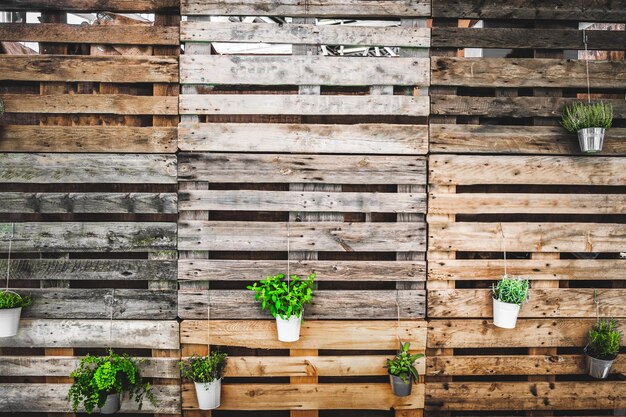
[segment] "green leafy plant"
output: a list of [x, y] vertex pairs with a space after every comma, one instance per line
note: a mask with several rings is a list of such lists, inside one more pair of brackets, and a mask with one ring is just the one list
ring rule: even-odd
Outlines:
[[617, 322], [613, 319], [608, 320], [600, 320], [590, 329], [588, 336], [588, 343], [585, 350], [588, 355], [594, 358], [604, 360], [612, 360], [616, 358], [619, 352], [622, 334], [617, 327]]
[[32, 304], [32, 300], [31, 296], [21, 296], [18, 294], [10, 291], [6, 291], [0, 290], [0, 309], [9, 309], [22, 307], [22, 308], [30, 306]]
[[396, 356], [392, 359], [388, 359], [385, 368], [387, 368], [390, 375], [397, 376], [401, 378], [406, 384], [411, 380], [416, 383], [419, 375], [417, 370], [414, 365], [416, 360], [424, 356], [423, 354], [414, 354], [412, 355], [409, 353], [410, 343], [400, 343], [400, 350]]
[[527, 298], [530, 285], [528, 280], [521, 278], [507, 276], [509, 275], [504, 275], [500, 281], [496, 284], [492, 285], [492, 290], [491, 288], [493, 298], [501, 302], [521, 305]]
[[563, 110], [561, 123], [564, 128], [571, 133], [575, 133], [582, 129], [589, 128], [603, 128], [607, 129], [611, 127], [613, 118], [613, 109], [611, 103], [597, 102], [593, 103], [577, 102], [573, 102], [572, 104], [564, 106]]
[[4, 106], [4, 102], [0, 97], [0, 116], [2, 116], [4, 114], [5, 110]]
[[156, 406], [156, 399], [153, 393], [151, 384], [144, 381], [137, 366], [139, 362], [130, 358], [126, 353], [122, 357], [109, 349], [108, 355], [102, 357], [87, 355], [81, 360], [78, 368], [71, 373], [70, 377], [74, 378], [74, 382], [69, 391], [68, 398], [72, 405], [73, 410], [75, 413], [82, 402], [87, 413], [92, 413], [95, 407], [103, 407], [109, 394], [128, 392], [129, 398], [136, 401], [140, 410], [145, 396], [152, 404]]
[[222, 378], [227, 361], [227, 354], [214, 351], [205, 356], [199, 356], [195, 354], [186, 360], [180, 361], [179, 364], [181, 372], [181, 377], [188, 379], [194, 382], [203, 383], [209, 383]]
[[314, 286], [315, 273], [313, 273], [303, 280], [296, 275], [290, 275], [290, 282], [284, 280], [284, 274], [279, 274], [275, 276], [269, 276], [265, 279], [257, 282], [247, 288], [255, 292], [255, 300], [261, 302], [261, 308], [270, 312], [273, 317], [279, 317], [286, 319], [293, 315], [301, 317], [304, 305], [311, 302]]

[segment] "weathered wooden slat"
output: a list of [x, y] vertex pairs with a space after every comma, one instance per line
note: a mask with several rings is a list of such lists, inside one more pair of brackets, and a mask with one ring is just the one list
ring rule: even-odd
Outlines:
[[61, 55], [5, 55], [0, 62], [0, 80], [23, 81], [60, 81], [64, 82], [79, 81], [108, 82], [124, 83], [155, 82], [174, 83], [178, 82], [178, 61], [175, 57], [139, 56], [83, 56]]
[[14, 236], [12, 243], [12, 250], [18, 252], [102, 252], [117, 251], [140, 252], [176, 249], [176, 224], [163, 222], [135, 222], [131, 223], [117, 222], [30, 222], [13, 224], [7, 223], [0, 223], [0, 251], [4, 252], [8, 250], [10, 236]]
[[[436, 376], [473, 375], [553, 375], [586, 374], [585, 356], [581, 353], [580, 355], [541, 355], [473, 356], [429, 356], [426, 363], [427, 375]], [[620, 374], [626, 372], [626, 358], [622, 355], [615, 360], [612, 371]]]
[[490, 19], [527, 19], [532, 20], [536, 19], [559, 20], [590, 21], [605, 21], [616, 22], [626, 20], [626, 3], [622, 0], [613, 1], [609, 0], [576, 2], [568, 2], [560, 0], [530, 1], [526, 0], [515, 0], [504, 3], [498, 1], [468, 0], [447, 0], [443, 1], [433, 2], [432, 9], [432, 16], [436, 18]]
[[11, 23], [1, 23], [0, 28], [0, 41], [25, 42], [85, 43], [110, 44], [155, 45], [179, 45], [179, 29], [174, 26], [126, 25], [80, 25], [47, 23], [37, 24]]
[[[488, 48], [567, 49], [585, 49], [582, 31], [574, 29], [509, 28], [466, 28], [436, 27], [432, 30], [432, 46], [446, 48]], [[588, 48], [592, 50], [619, 50], [626, 42], [626, 33], [622, 31], [586, 30]]]
[[[587, 88], [586, 65], [585, 60], [576, 60], [528, 58], [467, 58], [433, 57], [431, 69], [431, 85], [438, 85], [476, 87], [546, 87]], [[592, 87], [617, 89], [626, 87], [626, 74], [623, 70], [623, 65], [617, 61], [599, 61], [589, 60], [589, 74], [593, 74]]]
[[0, 338], [0, 347], [98, 347], [107, 346], [115, 348], [179, 349], [179, 326], [177, 321], [149, 320], [85, 320], [69, 319], [65, 320], [53, 319], [21, 319], [20, 328], [17, 335], [11, 338]]
[[123, 12], [138, 12], [143, 13], [161, 11], [166, 11], [172, 9], [178, 9], [179, 5], [179, 0], [76, 0], [13, 0], [2, 7], [6, 10], [49, 10], [54, 11], [58, 10], [69, 11], [83, 11], [87, 12], [100, 11]]
[[[552, 260], [542, 260], [532, 259], [516, 260], [507, 260], [507, 268], [509, 273], [516, 276], [530, 276], [534, 280], [617, 280], [626, 279], [626, 259], [598, 259], [590, 260], [578, 259], [568, 260], [564, 259]], [[428, 280], [495, 280], [500, 278], [503, 273], [503, 260], [430, 260], [428, 267]]]
[[[71, 384], [43, 383], [2, 383], [0, 389], [4, 393], [0, 399], [0, 409], [4, 412], [60, 412], [67, 413], [71, 412], [71, 407], [66, 397]], [[137, 411], [137, 404], [126, 396], [122, 399], [121, 412], [144, 413], [180, 413], [180, 385], [158, 385], [153, 387], [154, 393], [158, 400], [156, 408], [146, 400], [141, 411]]]
[[[397, 397], [392, 394], [389, 384], [371, 383], [338, 384], [332, 383], [326, 384], [226, 384], [222, 386], [223, 399], [220, 408], [222, 410], [314, 410], [337, 409], [368, 409], [372, 410], [409, 409], [423, 408], [424, 402], [424, 384], [414, 385], [410, 397]], [[184, 384], [182, 393], [183, 409], [197, 409], [197, 402], [194, 387], [190, 384]]]
[[155, 184], [176, 184], [176, 156], [164, 154], [146, 155], [137, 154], [115, 155], [83, 154], [79, 155], [46, 153], [32, 154], [19, 154], [1, 153], [0, 158], [0, 183], [132, 183]]
[[429, 85], [430, 60], [426, 58], [403, 58], [383, 59], [376, 57], [346, 57], [339, 59], [334, 57], [307, 55], [303, 56], [257, 56], [201, 55], [181, 55], [180, 60], [180, 80], [181, 84], [248, 85], [335, 85], [342, 86], [365, 85]]
[[612, 409], [624, 408], [626, 404], [626, 382], [611, 381], [603, 382], [594, 381], [586, 382], [560, 382], [470, 382], [428, 383], [426, 390], [426, 410], [549, 410]]
[[[490, 320], [472, 319], [463, 320], [433, 320], [429, 322], [428, 341], [428, 348], [482, 348], [505, 347], [581, 347], [585, 346], [589, 329], [596, 323], [596, 319], [522, 319], [517, 321], [515, 331], [511, 332], [494, 326]], [[622, 320], [619, 330], [624, 330], [626, 326]]]
[[458, 213], [469, 214], [508, 213], [537, 213], [560, 214], [621, 214], [626, 212], [626, 194], [533, 194], [511, 193], [491, 193], [487, 194], [477, 193], [455, 194], [438, 193], [429, 195], [429, 213], [436, 214], [454, 214]]
[[[568, 133], [560, 127], [538, 126], [526, 126], [522, 129], [518, 126], [480, 125], [440, 125], [430, 124], [430, 150], [434, 153], [502, 153], [535, 154], [557, 154], [576, 155], [580, 153], [580, 149], [577, 136]], [[603, 151], [599, 154], [626, 155], [626, 129], [612, 128], [607, 131], [604, 141]]]
[[5, 104], [5, 112], [10, 113], [44, 113], [67, 114], [81, 113], [83, 114], [98, 113], [136, 115], [148, 114], [159, 115], [177, 115], [178, 105], [178, 97], [139, 96], [122, 94], [118, 95], [108, 94], [58, 94], [54, 95], [14, 94], [4, 94], [0, 96]]
[[252, 1], [234, 0], [219, 1], [215, 0], [181, 0], [181, 14], [186, 15], [243, 15], [266, 16], [286, 16], [303, 17], [314, 16], [321, 17], [325, 16], [340, 17], [346, 16], [353, 17], [362, 17], [409, 16], [414, 17], [430, 15], [430, 0], [421, 0], [409, 2], [405, 1], [388, 1], [383, 4], [373, 0], [341, 0], [323, 1], [319, 0], [311, 1], [304, 4], [296, 0], [283, 0], [269, 4], [260, 4]]
[[285, 183], [292, 182], [362, 184], [426, 184], [426, 159], [421, 157], [387, 156], [300, 155], [224, 154], [194, 153], [180, 153], [179, 158], [179, 168], [178, 177], [179, 181], [203, 181], [233, 183]]
[[[426, 294], [424, 290], [405, 290], [401, 291], [391, 290], [317, 290], [312, 305], [305, 308], [305, 319], [392, 319], [400, 317], [402, 319], [419, 319], [425, 317]], [[193, 291], [189, 290], [178, 292], [179, 308], [179, 316], [183, 319], [208, 319], [208, 310], [212, 319], [266, 319], [272, 317], [259, 309], [258, 303], [254, 302], [254, 293], [244, 290], [227, 290]]]
[[5, 152], [107, 152], [130, 153], [172, 153], [176, 151], [177, 132], [176, 128], [166, 127], [90, 126], [43, 126], [21, 125], [7, 125], [0, 130], [0, 151]]
[[258, 24], [250, 23], [183, 21], [181, 25], [180, 36], [182, 42], [244, 42], [283, 43], [297, 45], [318, 45], [323, 44], [377, 46], [428, 47], [430, 43], [430, 29], [395, 26], [381, 27], [337, 25], [320, 25], [285, 23], [281, 25], [264, 23]]
[[[179, 192], [179, 210], [215, 210], [270, 211], [337, 212], [403, 212], [426, 213], [426, 198], [424, 194], [398, 193], [325, 192], [305, 191], [300, 192], [290, 191], [284, 192], [245, 190], [194, 190]], [[3, 200], [0, 194], [0, 202]]]
[[[426, 347], [426, 321], [416, 321], [333, 321], [307, 320], [302, 323], [301, 336], [299, 341], [288, 344], [290, 349], [324, 349], [347, 350], [368, 350], [375, 349], [396, 350], [398, 346], [398, 336], [405, 342], [409, 342], [415, 351], [423, 351]], [[181, 344], [204, 344], [246, 347], [256, 349], [283, 349], [287, 345], [277, 340], [275, 320], [185, 320], [181, 322]]]
[[200, 250], [283, 251], [287, 250], [287, 239], [290, 235], [290, 251], [337, 251], [341, 252], [368, 251], [424, 251], [426, 242], [425, 224], [421, 222], [409, 223], [354, 223], [332, 222], [311, 222], [303, 223], [214, 221], [179, 221], [178, 250]]
[[184, 94], [179, 97], [179, 110], [182, 115], [208, 114], [213, 115], [254, 115], [258, 114], [275, 115], [380, 115], [409, 116], [427, 116], [429, 112], [429, 98], [425, 96], [383, 95], [316, 95], [236, 94]]
[[[304, 276], [316, 271], [316, 281], [389, 281], [412, 282], [425, 280], [425, 269], [426, 265], [424, 261], [334, 261], [299, 260], [289, 262], [290, 273]], [[214, 280], [227, 281], [250, 281], [260, 278], [262, 274], [271, 275], [282, 273], [287, 270], [287, 261], [212, 260], [192, 259], [180, 259], [178, 265], [178, 279], [181, 285], [188, 281]], [[0, 260], [0, 271], [3, 266]]]
[[[10, 278], [17, 280], [29, 280], [106, 281], [114, 280], [129, 281], [176, 281], [177, 267], [176, 261], [130, 259], [126, 260], [122, 259], [11, 259], [10, 268]], [[0, 270], [7, 271], [7, 261], [3, 258], [0, 262]]]
[[274, 152], [315, 153], [402, 154], [407, 155], [426, 154], [428, 149], [428, 127], [423, 125], [360, 124], [354, 125], [302, 124], [228, 123], [205, 123], [201, 124], [181, 123], [179, 127], [179, 149], [187, 151], [243, 152]]
[[[79, 365], [80, 358], [76, 357], [40, 356], [0, 356], [0, 373], [4, 376], [43, 376], [66, 377]], [[180, 375], [176, 359], [162, 358], [142, 358], [142, 360], [138, 365], [141, 371], [143, 377], [167, 378], [178, 379]]]
[[563, 185], [607, 185], [611, 186], [626, 185], [626, 159], [622, 158], [599, 157], [593, 158], [584, 157], [532, 156], [500, 156], [496, 158], [489, 156], [463, 156], [438, 155], [431, 156], [429, 161], [430, 173], [429, 180], [432, 184], [447, 185], [492, 184], [532, 184]]
[[626, 224], [594, 223], [521, 223], [473, 223], [429, 224], [429, 249], [437, 251], [502, 251], [501, 228], [506, 238], [506, 247], [508, 251], [533, 252], [619, 252], [623, 250], [626, 237]]
[[29, 293], [33, 296], [34, 302], [32, 306], [24, 310], [22, 317], [53, 319], [125, 319], [175, 320], [177, 316], [177, 296], [175, 291], [164, 291], [141, 289], [66, 289], [47, 288], [43, 289], [22, 289], [22, 293]]
[[[618, 318], [626, 316], [626, 290], [622, 289], [563, 288], [547, 289], [531, 289], [531, 295], [526, 303], [522, 305], [519, 317], [528, 318], [593, 318], [598, 317]], [[428, 317], [433, 318], [491, 318], [492, 314], [491, 292], [487, 289], [456, 289], [454, 290], [429, 290], [428, 295]], [[598, 308], [594, 302], [594, 298], [598, 303]]]
[[9, 192], [0, 194], [0, 213], [165, 213], [172, 214], [177, 213], [177, 195], [173, 193], [34, 193]]

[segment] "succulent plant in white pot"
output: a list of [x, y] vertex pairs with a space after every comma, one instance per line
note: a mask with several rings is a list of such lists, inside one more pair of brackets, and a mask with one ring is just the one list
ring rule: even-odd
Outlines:
[[530, 286], [530, 282], [526, 279], [504, 275], [500, 281], [493, 285], [491, 290], [493, 301], [493, 321], [495, 326], [502, 328], [510, 329], [515, 328], [518, 315], [522, 305], [527, 299]]

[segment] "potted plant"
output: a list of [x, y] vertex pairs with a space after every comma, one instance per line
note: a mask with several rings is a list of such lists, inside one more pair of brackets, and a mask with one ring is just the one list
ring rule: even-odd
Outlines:
[[137, 403], [140, 411], [143, 405], [144, 396], [151, 404], [156, 405], [156, 399], [153, 393], [150, 383], [144, 381], [140, 373], [137, 361], [132, 359], [126, 354], [121, 356], [109, 350], [108, 354], [103, 357], [88, 355], [81, 359], [78, 369], [74, 370], [70, 375], [75, 380], [69, 390], [68, 399], [72, 403], [72, 408], [75, 413], [82, 402], [87, 413], [92, 413], [95, 408], [99, 408], [101, 414], [114, 414], [120, 409], [120, 396], [127, 391], [129, 398]]
[[13, 291], [5, 290], [0, 290], [0, 337], [11, 337], [17, 335], [22, 308], [30, 306], [32, 303], [32, 298], [29, 296], [21, 296]]
[[613, 116], [613, 109], [611, 103], [597, 102], [593, 103], [573, 102], [572, 104], [564, 106], [563, 110], [561, 123], [564, 128], [571, 133], [577, 133], [578, 135], [581, 151], [587, 153], [600, 152], [602, 148], [605, 130], [611, 127]]
[[299, 340], [301, 322], [303, 317], [304, 305], [311, 302], [314, 285], [315, 273], [312, 273], [307, 279], [303, 280], [296, 275], [291, 275], [288, 281], [284, 281], [284, 274], [279, 274], [275, 276], [268, 276], [267, 279], [256, 282], [247, 288], [255, 292], [255, 300], [261, 302], [261, 308], [268, 311], [276, 320], [278, 337], [279, 341], [286, 342], [293, 342]]
[[186, 378], [194, 382], [198, 402], [200, 410], [210, 410], [218, 408], [221, 402], [221, 380], [223, 376], [227, 360], [227, 354], [214, 351], [209, 355], [202, 357], [195, 354], [187, 360], [180, 361], [181, 377]]
[[586, 363], [587, 373], [594, 378], [604, 379], [608, 376], [611, 367], [619, 352], [622, 333], [617, 328], [617, 322], [612, 319], [608, 320], [601, 320], [596, 323], [589, 332], [588, 337], [588, 342], [584, 350], [586, 358]]
[[495, 326], [508, 329], [515, 328], [516, 322], [521, 306], [527, 299], [529, 287], [529, 281], [523, 278], [511, 277], [505, 274], [497, 284], [492, 285], [493, 311], [493, 321]]
[[387, 363], [385, 367], [388, 369], [392, 391], [396, 396], [403, 397], [411, 395], [412, 383], [416, 383], [418, 379], [418, 372], [414, 365], [416, 360], [424, 356], [423, 354], [415, 354], [411, 355], [409, 352], [410, 344], [408, 343], [400, 343], [400, 350], [396, 356], [392, 359], [387, 359]]

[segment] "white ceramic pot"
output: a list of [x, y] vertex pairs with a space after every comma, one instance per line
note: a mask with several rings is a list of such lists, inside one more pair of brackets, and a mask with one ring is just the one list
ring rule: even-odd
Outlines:
[[507, 329], [511, 329], [515, 328], [516, 323], [517, 319], [520, 309], [520, 305], [509, 303], [505, 303], [500, 301], [493, 298], [493, 321], [494, 325], [498, 327]]
[[276, 317], [277, 330], [278, 336], [278, 340], [282, 342], [294, 342], [299, 340], [300, 334], [301, 322], [302, 314], [299, 316], [292, 315], [287, 320], [283, 319], [279, 316]]
[[18, 330], [22, 307], [17, 308], [5, 309], [0, 309], [0, 337], [11, 337], [16, 335]]
[[194, 382], [198, 403], [199, 409], [204, 410], [210, 410], [215, 409], [219, 407], [221, 403], [221, 379], [219, 379], [209, 383]]
[[113, 414], [117, 413], [120, 409], [120, 396], [119, 392], [114, 394], [109, 394], [106, 399], [105, 403], [100, 410], [100, 414]]

